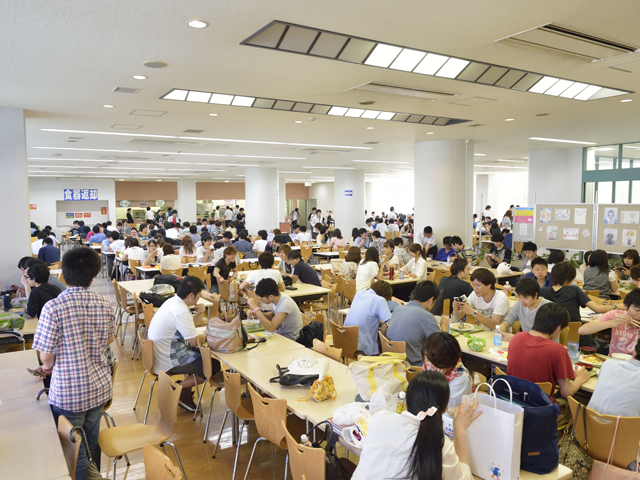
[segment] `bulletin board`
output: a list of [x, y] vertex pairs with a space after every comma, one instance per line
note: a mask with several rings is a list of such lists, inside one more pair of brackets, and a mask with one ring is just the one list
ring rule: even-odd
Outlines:
[[640, 228], [640, 205], [636, 204], [598, 204], [597, 232], [597, 248], [604, 250], [609, 253], [614, 253], [621, 254], [628, 249], [637, 247], [638, 243], [638, 236]]
[[535, 208], [535, 220], [534, 224], [535, 232], [535, 242], [538, 247], [544, 247], [550, 249], [559, 249], [584, 251], [593, 249], [594, 233], [594, 204], [537, 204]]
[[108, 208], [108, 200], [94, 200], [92, 201], [56, 201], [56, 223], [57, 227], [71, 227], [75, 220], [83, 220], [86, 226], [92, 227], [98, 223], [103, 223], [109, 221]]

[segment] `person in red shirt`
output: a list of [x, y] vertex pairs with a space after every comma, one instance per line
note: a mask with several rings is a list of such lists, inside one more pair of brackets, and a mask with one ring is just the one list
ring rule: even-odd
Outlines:
[[568, 325], [570, 318], [568, 310], [564, 307], [555, 303], [549, 303], [540, 307], [535, 317], [533, 328], [528, 332], [519, 332], [514, 336], [509, 345], [509, 352], [507, 374], [536, 383], [550, 382], [554, 389], [558, 384], [561, 396], [567, 398], [575, 394], [585, 382], [589, 380], [589, 373], [583, 368], [574, 369], [567, 350], [564, 346], [556, 342], [563, 328]]

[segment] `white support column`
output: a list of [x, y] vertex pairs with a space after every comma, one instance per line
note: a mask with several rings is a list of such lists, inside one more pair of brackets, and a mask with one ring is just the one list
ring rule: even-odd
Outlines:
[[[0, 236], [0, 281], [0, 287], [4, 290], [9, 288], [11, 284], [20, 284], [20, 272], [17, 268], [17, 262], [22, 256], [31, 256], [30, 239], [30, 225], [29, 192], [26, 151], [26, 139], [24, 119], [24, 113], [23, 109], [7, 108], [0, 108], [0, 167], [2, 171], [3, 186], [0, 190], [0, 202], [5, 210], [15, 222], [5, 222], [3, 232]], [[51, 221], [52, 227], [55, 223], [55, 216]]]
[[278, 217], [280, 222], [286, 222], [286, 215], [291, 212], [287, 212], [286, 203], [286, 186], [285, 179], [284, 175], [280, 175], [279, 179], [278, 198], [278, 203], [279, 213]]
[[467, 245], [471, 245], [472, 238], [474, 145], [472, 141], [458, 140], [442, 140], [415, 144], [415, 168], [414, 172], [415, 192], [415, 231], [422, 233], [424, 226], [431, 226], [436, 234], [440, 245], [443, 236], [459, 235]]
[[176, 209], [178, 212], [178, 216], [183, 222], [188, 221], [195, 224], [197, 216], [196, 199], [196, 180], [181, 179], [177, 181], [177, 194], [178, 198], [177, 200]]
[[334, 216], [336, 223], [336, 228], [340, 229], [344, 237], [348, 238], [353, 228], [361, 228], [364, 224], [365, 196], [365, 172], [361, 170], [335, 170], [334, 197]]
[[248, 232], [253, 235], [262, 229], [269, 231], [278, 227], [279, 211], [278, 191], [279, 187], [279, 172], [277, 168], [249, 167], [245, 169], [245, 191], [246, 211], [247, 219], [246, 224]]

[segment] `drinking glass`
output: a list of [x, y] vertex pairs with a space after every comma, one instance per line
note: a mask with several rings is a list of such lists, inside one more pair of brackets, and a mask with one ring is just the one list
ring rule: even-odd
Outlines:
[[579, 355], [580, 351], [579, 342], [568, 342], [567, 345], [569, 355], [572, 363], [575, 363], [579, 361]]

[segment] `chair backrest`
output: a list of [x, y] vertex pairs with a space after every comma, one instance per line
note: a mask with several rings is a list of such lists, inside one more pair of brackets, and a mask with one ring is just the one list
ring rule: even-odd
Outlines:
[[410, 382], [416, 375], [422, 371], [422, 367], [418, 366], [410, 366], [406, 371], [406, 377], [408, 382]]
[[323, 342], [319, 340], [314, 338], [313, 341], [313, 345], [312, 349], [316, 352], [326, 356], [338, 362], [342, 361], [341, 360], [342, 354], [342, 348], [337, 348], [330, 346]]
[[396, 341], [392, 342], [387, 339], [380, 331], [379, 334], [382, 350], [383, 353], [387, 352], [400, 353], [406, 353], [406, 342], [402, 341]]
[[337, 286], [336, 289], [336, 293], [341, 296], [345, 295], [344, 294], [344, 276], [338, 275], [336, 278], [336, 282]]
[[304, 245], [300, 247], [301, 252], [301, 256], [305, 259], [305, 262], [312, 254], [313, 250], [312, 246], [306, 246]]
[[516, 252], [517, 253], [522, 251], [522, 249], [524, 242], [520, 241], [515, 241], [514, 244], [514, 252]]
[[123, 288], [121, 288], [118, 284], [117, 286], [119, 294], [117, 298], [119, 299], [120, 307], [124, 310], [126, 309], [127, 305], [127, 291]]
[[138, 260], [128, 259], [129, 269], [133, 272], [135, 272], [135, 268], [141, 266], [141, 260]]
[[[588, 453], [592, 458], [603, 462], [607, 461], [614, 438], [617, 417], [608, 415], [601, 415], [591, 409], [587, 408], [580, 413], [580, 417], [576, 423], [575, 431], [576, 437], [580, 445], [585, 449], [583, 419], [582, 414], [586, 410], [586, 422], [588, 446]], [[627, 465], [636, 459], [638, 452], [638, 446], [640, 439], [640, 417], [620, 417], [617, 435], [615, 439], [614, 452], [612, 464], [620, 468], [625, 469]], [[578, 402], [572, 397], [568, 398], [573, 419], [575, 420], [577, 416]]]
[[325, 281], [330, 284], [333, 284], [333, 277], [331, 271], [331, 270], [322, 269], [322, 280]]
[[385, 239], [390, 240], [394, 239], [393, 238], [393, 232], [388, 231], [384, 233]]
[[450, 306], [451, 302], [450, 299], [445, 299], [443, 302], [442, 316], [443, 315], [448, 316], [450, 315], [451, 305]]
[[512, 330], [513, 334], [515, 334], [521, 331], [521, 322], [518, 320], [516, 320], [512, 326]]
[[249, 382], [248, 387], [251, 396], [253, 407], [255, 424], [259, 435], [278, 447], [286, 448], [285, 435], [281, 422], [286, 422], [287, 410], [287, 403], [286, 399], [274, 399], [262, 397], [253, 387]]
[[144, 324], [147, 329], [149, 328], [154, 315], [153, 304], [149, 303], [145, 303], [141, 302], [143, 317]]
[[506, 375], [506, 371], [505, 373], [501, 368], [496, 366], [495, 369], [496, 374], [499, 375]]
[[151, 373], [153, 373], [154, 359], [153, 340], [147, 339], [142, 339], [140, 332], [137, 332], [139, 342], [142, 347], [142, 359], [144, 368]]
[[203, 368], [203, 372], [204, 376], [207, 381], [211, 378], [212, 374], [212, 369], [211, 352], [209, 348], [200, 346], [199, 349], [202, 359]]
[[199, 278], [200, 278], [204, 283], [206, 274], [208, 267], [207, 265], [197, 266], [191, 266], [191, 264], [188, 268], [188, 275], [191, 276], [195, 276]]
[[182, 266], [181, 268], [171, 269], [161, 269], [161, 272], [163, 275], [172, 274], [177, 276], [181, 276], [183, 271]]
[[553, 391], [553, 385], [549, 382], [539, 382], [541, 383], [536, 383], [542, 390], [542, 391], [548, 395], [551, 395]]
[[160, 413], [160, 420], [157, 428], [168, 438], [172, 435], [177, 418], [178, 405], [182, 389], [180, 385], [176, 383], [164, 372], [160, 371], [158, 374], [158, 406]]
[[229, 280], [225, 280], [220, 277], [221, 278], [217, 278], [218, 288], [219, 295], [221, 300], [228, 301], [230, 292], [229, 289]]
[[240, 409], [241, 405], [241, 376], [237, 373], [231, 373], [227, 371], [223, 371], [225, 390], [225, 401], [228, 408], [234, 413]]
[[567, 326], [561, 331], [559, 339], [559, 343], [566, 347], [567, 346], [569, 331], [569, 326]]
[[356, 293], [356, 281], [355, 279], [351, 280], [344, 279], [343, 281], [344, 289], [343, 293], [345, 298], [350, 301], [353, 301], [354, 298]]
[[599, 290], [584, 290], [584, 291], [588, 296], [599, 297]]
[[156, 446], [150, 445], [145, 445], [143, 448], [143, 453], [145, 468], [145, 476], [147, 479], [162, 480], [179, 480], [183, 479], [180, 469], [174, 465], [170, 459], [161, 451]]
[[60, 261], [49, 264], [49, 268], [50, 270], [55, 269], [60, 269], [61, 267], [61, 261]]
[[348, 358], [355, 358], [354, 354], [358, 347], [358, 336], [359, 328], [358, 326], [346, 327], [337, 325], [334, 321], [330, 319], [330, 325], [334, 347], [342, 349], [342, 356]]
[[237, 254], [240, 259], [244, 259], [245, 256], [247, 252], [238, 252]]
[[62, 447], [65, 458], [70, 474], [70, 478], [75, 478], [75, 474], [78, 456], [81, 445], [82, 439], [80, 434], [76, 432], [73, 435], [73, 441], [71, 438], [71, 431], [74, 427], [66, 418], [63, 414], [58, 419], [58, 434]]
[[112, 284], [114, 289], [115, 298], [118, 299], [118, 304], [119, 302], [119, 290], [117, 282], [115, 278], [112, 280]]
[[437, 284], [435, 285], [439, 285], [439, 283], [440, 279], [446, 276], [450, 276], [450, 271], [446, 269], [435, 268], [434, 270], [435, 272], [434, 279], [433, 281]]
[[240, 271], [247, 271], [251, 270], [249, 262], [242, 262], [237, 265], [237, 270]]
[[331, 250], [329, 246], [326, 245], [324, 246], [319, 247], [317, 251], [320, 252], [329, 252]]
[[347, 250], [339, 250], [339, 257], [340, 259], [344, 259], [346, 258]]
[[284, 420], [282, 426], [284, 430], [289, 457], [291, 470], [293, 479], [325, 480], [326, 476], [326, 454], [323, 448], [315, 448], [302, 445], [295, 439], [292, 436], [287, 429]]
[[567, 336], [567, 342], [579, 342], [580, 340], [580, 335], [578, 332], [579, 328], [582, 326], [582, 322], [570, 322], [568, 326], [569, 330]]

